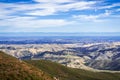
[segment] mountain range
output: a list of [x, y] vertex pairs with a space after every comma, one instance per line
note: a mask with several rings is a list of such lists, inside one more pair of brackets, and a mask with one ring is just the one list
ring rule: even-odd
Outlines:
[[4, 45], [0, 45], [0, 50], [6, 52], [8, 54], [20, 59], [25, 60], [39, 60], [41, 59], [46, 60], [50, 60], [64, 65], [69, 67], [82, 69], [89, 70], [97, 69], [100, 70], [114, 70], [119, 71], [120, 69], [120, 42], [100, 42], [98, 43], [92, 43], [82, 44], [78, 43], [66, 44], [25, 44], [27, 45], [23, 44], [19, 45], [18, 44]]

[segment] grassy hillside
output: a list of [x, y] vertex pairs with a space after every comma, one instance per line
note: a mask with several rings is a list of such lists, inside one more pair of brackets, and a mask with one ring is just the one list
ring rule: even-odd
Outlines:
[[59, 79], [60, 80], [120, 80], [120, 73], [116, 73], [100, 72], [94, 72], [78, 69], [69, 68], [61, 65], [60, 64], [49, 61], [41, 60], [26, 60], [25, 62], [17, 59], [6, 54], [2, 52], [0, 52], [0, 80], [53, 80], [53, 76], [55, 79], [55, 77]]
[[57, 63], [51, 62], [52, 61], [38, 60], [28, 60], [30, 61], [25, 61], [28, 63], [33, 65], [42, 70], [46, 72], [52, 76], [56, 76], [57, 77], [61, 80], [120, 80], [120, 73], [115, 73], [101, 72], [94, 72], [83, 70], [78, 69], [68, 68]]
[[38, 69], [35, 67], [22, 61], [8, 55], [0, 51], [0, 80], [53, 80], [50, 76], [39, 69]]

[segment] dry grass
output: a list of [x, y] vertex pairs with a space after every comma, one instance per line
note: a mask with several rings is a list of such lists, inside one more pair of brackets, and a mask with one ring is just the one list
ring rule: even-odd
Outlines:
[[22, 61], [20, 61], [17, 59], [6, 54], [2, 52], [0, 52], [0, 80], [53, 80], [50, 76], [39, 69], [38, 69], [35, 67]]

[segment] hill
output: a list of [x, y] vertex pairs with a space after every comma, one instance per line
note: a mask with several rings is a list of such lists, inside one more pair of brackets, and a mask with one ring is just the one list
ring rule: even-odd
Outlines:
[[[65, 44], [59, 43], [61, 44], [57, 44], [49, 43], [51, 44], [46, 43], [40, 44], [30, 44], [28, 43], [27, 45], [23, 44], [20, 45], [18, 44], [13, 45], [15, 44], [5, 45], [7, 44], [0, 45], [0, 51], [3, 51], [15, 57], [19, 58], [23, 60], [29, 59], [36, 60], [42, 59], [54, 61], [61, 64], [66, 65], [72, 68], [86, 69], [89, 70], [93, 68], [93, 69], [106, 70], [113, 70], [120, 71], [120, 42], [110, 42], [108, 41], [112, 39], [113, 39], [112, 37], [109, 39], [109, 37], [106, 43], [106, 40], [102, 42], [101, 41], [97, 39], [96, 40], [97, 36], [95, 39], [93, 39], [91, 40], [96, 42], [87, 43], [85, 38], [84, 42], [78, 43], [74, 43], [75, 40], [73, 39], [69, 39], [74, 41], [73, 42], [72, 44]], [[48, 41], [50, 40], [45, 38], [44, 41]], [[31, 42], [34, 40], [27, 40]], [[61, 41], [62, 39], [56, 38]], [[120, 37], [116, 37], [116, 39]], [[79, 42], [79, 39], [75, 39], [78, 40]], [[66, 42], [68, 42], [67, 39]], [[88, 39], [87, 41], [89, 41]], [[95, 41], [97, 40], [97, 42]]]
[[50, 76], [39, 69], [38, 69], [35, 67], [22, 61], [15, 58], [4, 53], [0, 51], [0, 80], [53, 80]]
[[2, 52], [0, 52], [0, 80], [120, 80], [120, 73], [101, 72], [94, 72], [80, 69], [70, 68], [67, 67], [57, 63], [45, 60], [28, 60], [22, 61], [17, 59]]
[[46, 72], [52, 76], [54, 76], [58, 78], [60, 79], [58, 80], [120, 80], [120, 73], [116, 73], [104, 72], [94, 72], [80, 69], [70, 68], [67, 67], [54, 62], [49, 61], [45, 60], [47, 61], [43, 60], [26, 60], [27, 63], [31, 64], [40, 69]]

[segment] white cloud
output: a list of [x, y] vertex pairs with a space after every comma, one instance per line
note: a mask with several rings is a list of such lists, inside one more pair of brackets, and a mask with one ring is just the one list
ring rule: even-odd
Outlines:
[[[9, 14], [9, 15], [11, 14], [15, 14], [15, 13], [19, 15], [19, 14], [22, 15], [29, 15], [38, 16], [42, 16], [55, 15], [57, 13], [61, 12], [65, 12], [73, 10], [86, 10], [97, 9], [95, 10], [104, 9], [111, 8], [113, 7], [120, 6], [120, 3], [112, 4], [113, 5], [101, 6], [97, 6], [98, 2], [100, 5], [100, 2], [98, 1], [86, 1], [70, 0], [36, 0], [35, 1], [39, 3], [37, 4], [21, 4], [15, 3], [17, 4], [13, 3], [0, 3], [0, 7], [1, 7], [0, 11], [0, 15], [5, 16]], [[68, 2], [68, 4], [57, 4], [60, 3], [65, 3]], [[11, 8], [10, 10], [6, 8]]]
[[34, 1], [42, 3], [64, 3], [75, 2], [75, 0], [34, 0]]
[[60, 6], [58, 6], [58, 10], [59, 10], [63, 11], [61, 10], [66, 11], [70, 11], [71, 9], [74, 10], [80, 10], [93, 9], [93, 7], [91, 7], [97, 3], [93, 1], [88, 2], [82, 1], [80, 2], [78, 2], [64, 5]]
[[7, 26], [5, 27], [9, 26], [23, 28], [34, 28], [49, 27], [58, 27], [67, 25], [74, 24], [74, 22], [72, 21], [68, 21], [60, 19], [38, 19], [31, 17], [16, 17], [16, 18], [1, 20], [0, 22], [1, 26]]
[[[52, 0], [54, 1], [48, 0], [35, 0], [39, 2], [43, 2], [45, 3], [31, 4], [14, 4], [16, 3], [12, 4], [14, 3], [9, 4], [5, 3], [0, 3], [1, 7], [1, 9], [4, 9], [4, 11], [9, 11], [10, 14], [10, 11], [12, 15], [12, 13], [16, 13], [30, 15], [42, 16], [53, 15], [59, 12], [66, 12], [72, 10], [80, 10], [93, 9], [93, 5], [97, 4], [96, 3], [96, 1], [83, 1], [67, 0]], [[57, 4], [60, 3], [64, 3], [66, 2], [70, 2], [72, 3], [64, 4]], [[10, 10], [6, 9], [8, 8], [12, 8]], [[0, 10], [1, 13], [3, 10]]]
[[[53, 15], [58, 12], [63, 12], [67, 11], [65, 12], [72, 10], [86, 10], [97, 9], [95, 10], [103, 9], [107, 9], [115, 7], [120, 6], [120, 3], [117, 3], [105, 6], [97, 6], [98, 2], [100, 5], [100, 2], [98, 1], [83, 1], [67, 0], [54, 0], [56, 1], [52, 0], [54, 1], [48, 0], [36, 0], [39, 2], [43, 2], [45, 3], [31, 4], [0, 4], [1, 6], [1, 8], [10, 8], [10, 7], [14, 9], [10, 10], [15, 12], [19, 11], [21, 11], [25, 12], [24, 11], [26, 12], [24, 13], [21, 14], [35, 15], [45, 16], [49, 15]], [[60, 2], [62, 3], [67, 2], [72, 2], [68, 4], [56, 4]], [[46, 15], [43, 15], [44, 14]]]
[[104, 18], [109, 17], [111, 13], [110, 11], [106, 10], [105, 13], [103, 13], [96, 15], [73, 15], [73, 18], [80, 20], [94, 22], [100, 22], [104, 21]]
[[[98, 1], [87, 1], [81, 0], [83, 1], [77, 0], [34, 0], [39, 3], [35, 4], [31, 4], [20, 3], [0, 3], [0, 22], [1, 26], [9, 26], [13, 27], [32, 28], [50, 27], [65, 26], [72, 24], [74, 24], [77, 22], [70, 21], [63, 19], [42, 19], [34, 17], [27, 17], [30, 16], [46, 16], [59, 14], [59, 12], [66, 12], [73, 10], [71, 11], [79, 10], [77, 11], [88, 10], [95, 9], [96, 6], [98, 10], [99, 9], [103, 9], [110, 8], [117, 6], [119, 6], [120, 3], [107, 6], [102, 6], [104, 7], [98, 6], [97, 5]], [[102, 14], [96, 15], [74, 15], [73, 17], [74, 20], [78, 19], [88, 21], [92, 21], [96, 22], [97, 21], [101, 21], [101, 18], [109, 17], [108, 16], [112, 13], [106, 10], [106, 12]], [[25, 15], [24, 16], [24, 17], [21, 16]], [[63, 4], [66, 3], [68, 4]]]
[[56, 12], [54, 8], [46, 8], [48, 9], [40, 10], [34, 10], [27, 13], [26, 12], [27, 15], [40, 16], [44, 16], [56, 14], [54, 13]]
[[114, 3], [114, 4], [103, 6], [96, 8], [99, 9], [109, 9], [115, 7], [120, 6], [120, 3]]
[[59, 12], [66, 12], [72, 10], [80, 10], [93, 9], [92, 5], [96, 4], [96, 2], [92, 1], [88, 2], [83, 1], [77, 2], [66, 4], [62, 4], [48, 3], [36, 5], [37, 6], [33, 8], [36, 8], [31, 11], [29, 11], [25, 14], [30, 15], [45, 16], [50, 15], [54, 15]]
[[118, 12], [120, 12], [120, 8], [115, 10]]

